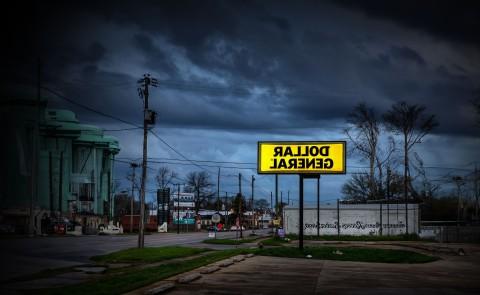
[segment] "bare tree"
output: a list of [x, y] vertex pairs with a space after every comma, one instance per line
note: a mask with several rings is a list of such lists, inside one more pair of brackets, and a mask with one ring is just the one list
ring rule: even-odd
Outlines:
[[369, 177], [368, 173], [355, 173], [342, 187], [342, 192], [344, 195], [344, 200], [353, 201], [357, 203], [359, 202], [361, 203], [366, 202], [369, 198], [370, 194], [370, 190], [368, 186], [369, 182]]
[[[384, 171], [386, 167], [387, 173], [391, 169], [394, 161], [394, 153], [396, 150], [396, 144], [394, 138], [390, 136], [388, 139], [388, 146], [385, 148], [379, 147], [377, 152], [376, 161], [377, 174], [378, 174], [376, 187], [377, 195], [382, 196], [386, 195], [384, 183]], [[386, 182], [389, 180], [387, 178], [385, 181]]]
[[[380, 131], [380, 124], [374, 109], [369, 107], [364, 103], [359, 103], [348, 116], [347, 121], [352, 126], [344, 130], [345, 133], [349, 139], [353, 146], [352, 151], [358, 153], [369, 161], [369, 173], [367, 182], [368, 184], [368, 195], [369, 199], [374, 199], [377, 191], [376, 187], [375, 174], [375, 164], [377, 160], [377, 153]], [[359, 180], [359, 178], [351, 180], [355, 182]]]
[[198, 214], [201, 204], [205, 202], [209, 198], [215, 194], [211, 190], [214, 185], [210, 180], [210, 176], [206, 171], [196, 172], [197, 171], [188, 173], [186, 178], [187, 182], [185, 189], [186, 192], [195, 192], [194, 204], [195, 202], [195, 213]]
[[158, 188], [163, 189], [170, 187], [172, 185], [173, 181], [177, 176], [176, 172], [175, 172], [168, 167], [166, 166], [161, 166], [158, 171], [156, 177]]
[[[424, 113], [426, 108], [424, 106], [414, 105], [410, 105], [405, 102], [399, 102], [391, 106], [390, 110], [385, 113], [383, 117], [387, 127], [391, 131], [397, 134], [403, 135], [403, 140], [404, 144], [403, 148], [404, 156], [404, 194], [405, 204], [408, 204], [408, 195], [409, 187], [411, 183], [409, 169], [409, 152], [415, 144], [420, 143], [424, 136], [431, 132], [432, 129], [438, 125], [434, 115], [426, 116]], [[407, 206], [405, 206], [406, 218], [406, 232], [408, 235], [408, 211]]]
[[[434, 184], [427, 176], [423, 161], [418, 154], [415, 151], [414, 156], [416, 161], [412, 163], [414, 170], [418, 172], [418, 177], [420, 177], [421, 186], [421, 190], [420, 194], [415, 193], [415, 195], [417, 195], [424, 201], [428, 199], [433, 198], [434, 194], [440, 189], [440, 185]], [[414, 186], [409, 188], [414, 192], [415, 192]]]

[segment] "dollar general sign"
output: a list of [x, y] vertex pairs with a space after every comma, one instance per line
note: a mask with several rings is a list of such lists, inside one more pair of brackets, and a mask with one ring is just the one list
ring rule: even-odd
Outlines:
[[263, 174], [346, 174], [346, 141], [336, 141], [328, 142], [324, 141], [308, 142], [258, 142], [258, 173]]

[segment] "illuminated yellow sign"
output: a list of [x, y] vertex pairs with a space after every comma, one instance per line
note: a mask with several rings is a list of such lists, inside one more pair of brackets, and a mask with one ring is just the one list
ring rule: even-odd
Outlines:
[[258, 173], [263, 174], [346, 174], [346, 141], [339, 141], [329, 142], [319, 141], [317, 142], [258, 142]]

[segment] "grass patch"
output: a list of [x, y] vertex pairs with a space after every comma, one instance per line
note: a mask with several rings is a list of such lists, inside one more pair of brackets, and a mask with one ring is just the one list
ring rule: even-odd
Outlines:
[[273, 237], [273, 238], [266, 239], [261, 242], [264, 246], [281, 246], [287, 243], [289, 243], [290, 242], [282, 238], [277, 237]]
[[83, 265], [78, 266], [57, 268], [49, 268], [32, 274], [22, 275], [24, 276], [15, 277], [6, 281], [7, 282], [15, 282], [30, 281], [39, 279], [48, 278], [58, 275], [74, 271], [74, 268], [78, 267], [82, 267]]
[[[331, 241], [435, 241], [431, 239], [425, 239], [421, 238], [416, 234], [404, 234], [402, 235], [391, 235], [389, 236], [385, 235], [381, 236], [375, 235], [364, 235], [360, 236], [348, 235], [322, 235], [318, 236], [314, 235], [305, 235], [303, 240], [308, 240]], [[293, 240], [298, 240], [298, 235], [294, 234], [288, 234], [287, 237]]]
[[237, 239], [207, 239], [203, 241], [203, 243], [212, 244], [232, 245], [239, 245], [243, 243], [248, 243], [253, 242], [259, 238], [257, 237], [253, 237], [255, 238]]
[[[259, 249], [254, 252], [258, 255], [297, 258], [306, 258], [306, 255], [311, 255], [313, 259], [352, 261], [388, 263], [424, 263], [438, 260], [438, 258], [414, 252], [402, 250], [386, 249], [360, 248], [346, 248], [324, 247], [306, 247], [303, 251], [297, 248], [289, 247], [281, 247], [277, 248]], [[341, 251], [343, 255], [334, 254], [337, 250]]]
[[97, 294], [101, 295], [106, 294], [122, 294], [129, 291], [140, 288], [166, 278], [209, 264], [240, 254], [252, 253], [252, 250], [244, 249], [232, 249], [230, 250], [216, 251], [212, 253], [186, 261], [166, 264], [159, 266], [141, 269], [132, 269], [131, 272], [105, 276], [95, 280], [80, 284], [63, 287], [37, 290], [35, 293], [46, 294], [58, 294], [81, 295], [86, 294], [93, 295]]
[[190, 256], [198, 254], [206, 251], [209, 249], [194, 248], [174, 246], [169, 246], [165, 247], [152, 247], [140, 249], [138, 248], [132, 248], [111, 253], [106, 255], [95, 256], [90, 259], [98, 263], [136, 263], [140, 262], [149, 263]]

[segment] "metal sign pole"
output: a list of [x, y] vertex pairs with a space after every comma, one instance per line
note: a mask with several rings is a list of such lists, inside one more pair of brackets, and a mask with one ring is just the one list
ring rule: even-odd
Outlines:
[[317, 182], [317, 236], [321, 235], [320, 234], [320, 175], [318, 175]]
[[304, 208], [303, 204], [304, 198], [304, 190], [303, 186], [304, 182], [304, 175], [300, 173], [299, 178], [299, 250], [303, 250], [304, 230], [303, 220]]

